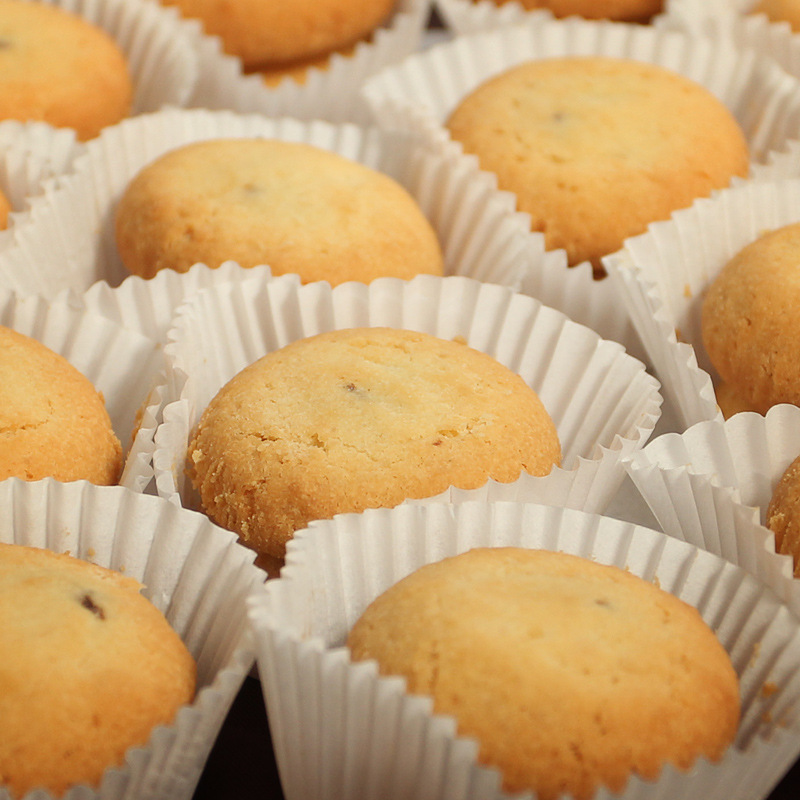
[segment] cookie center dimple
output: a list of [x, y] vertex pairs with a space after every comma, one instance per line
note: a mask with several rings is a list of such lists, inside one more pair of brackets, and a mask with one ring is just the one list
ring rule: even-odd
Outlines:
[[105, 613], [102, 607], [97, 605], [89, 594], [85, 594], [79, 599], [82, 606], [97, 616], [100, 620], [105, 620]]

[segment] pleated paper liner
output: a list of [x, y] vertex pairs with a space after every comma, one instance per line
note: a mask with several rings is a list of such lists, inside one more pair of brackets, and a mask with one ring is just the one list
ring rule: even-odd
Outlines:
[[[348, 283], [332, 288], [324, 282], [301, 285], [295, 276], [287, 275], [266, 282], [255, 279], [221, 286], [214, 291], [199, 291], [180, 308], [165, 352], [173, 400], [164, 407], [162, 424], [156, 429], [154, 463], [157, 493], [195, 510], [200, 504], [184, 472], [187, 446], [193, 429], [209, 401], [230, 378], [261, 356], [295, 340], [328, 330], [368, 326], [398, 327], [426, 332], [444, 339], [463, 337], [470, 346], [489, 354], [520, 375], [537, 392], [556, 425], [561, 442], [563, 468], [556, 468], [546, 477], [523, 476], [509, 484], [490, 482], [472, 496], [491, 499], [546, 498], [549, 503], [599, 510], [605, 507], [626, 475], [620, 458], [644, 445], [658, 418], [661, 399], [656, 381], [618, 344], [602, 340], [596, 333], [567, 319], [564, 315], [510, 289], [461, 277], [420, 276], [410, 281], [385, 278], [366, 284]], [[447, 491], [439, 499], [452, 499]]]
[[[200, 516], [157, 498], [118, 487], [97, 487], [85, 482], [61, 483], [50, 479], [29, 483], [11, 478], [0, 483], [0, 495], [5, 513], [0, 524], [0, 541], [63, 552], [124, 573], [145, 584], [144, 594], [162, 611], [188, 647], [198, 665], [197, 695], [192, 703], [180, 709], [172, 725], [156, 727], [146, 745], [130, 749], [124, 764], [108, 768], [99, 787], [76, 787], [62, 796], [67, 800], [111, 800], [115, 798], [175, 800], [190, 799], [217, 735], [254, 658], [246, 610], [246, 598], [263, 582], [263, 573], [252, 564], [253, 554], [236, 543], [235, 537]], [[31, 795], [44, 800], [52, 795], [39, 789]], [[0, 799], [11, 800], [8, 791], [0, 788]]]
[[258, 663], [284, 795], [288, 800], [330, 797], [359, 800], [405, 798], [504, 798], [498, 772], [478, 765], [476, 741], [457, 736], [453, 718], [432, 714], [429, 699], [405, 694], [403, 679], [378, 676], [374, 661], [353, 664], [344, 645], [347, 632], [369, 602], [389, 586], [422, 565], [477, 547], [516, 546], [566, 552], [622, 568], [654, 583], [697, 608], [727, 650], [740, 679], [742, 716], [736, 741], [716, 764], [700, 758], [685, 774], [668, 765], [654, 782], [633, 776], [620, 794], [599, 790], [595, 798], [709, 798], [764, 798], [800, 753], [799, 677], [796, 666], [800, 653], [800, 622], [767, 586], [729, 562], [664, 534], [613, 519], [578, 511], [532, 504], [469, 502], [455, 507], [435, 504], [402, 505], [390, 510], [373, 510], [313, 523], [290, 541], [283, 573], [250, 598], [249, 612], [256, 642]]
[[[800, 454], [800, 408], [787, 404], [775, 405], [765, 416], [750, 412], [736, 414], [724, 422], [716, 420], [697, 423], [680, 434], [672, 433], [657, 437], [642, 450], [632, 455], [627, 465], [629, 474], [665, 532], [722, 556], [768, 582], [776, 570], [792, 580], [793, 566], [790, 556], [775, 555], [775, 536], [765, 527], [766, 511], [776, 485], [786, 469]], [[800, 581], [793, 581], [792, 598], [784, 598], [799, 615], [800, 609], [797, 599]]]
[[742, 48], [751, 48], [774, 60], [793, 77], [800, 77], [800, 35], [792, 30], [788, 22], [771, 20], [764, 13], [756, 11], [757, 0], [707, 0], [701, 4], [690, 0], [667, 0], [664, 14], [659, 17], [656, 24], [666, 29], [685, 31], [712, 39], [727, 39]]
[[647, 233], [628, 239], [622, 250], [603, 260], [644, 345], [648, 359], [661, 383], [667, 406], [679, 420], [675, 430], [684, 430], [700, 421], [721, 418], [713, 386], [719, 379], [706, 354], [701, 335], [701, 308], [704, 291], [729, 259], [765, 232], [800, 219], [800, 180], [793, 179], [779, 182], [749, 181], [717, 193], [713, 198], [698, 200], [690, 208], [675, 212], [670, 220], [652, 224]]
[[[108, 295], [107, 289], [93, 286], [99, 281], [117, 288], [129, 274], [119, 259], [114, 238], [113, 213], [117, 201], [137, 171], [168, 150], [195, 141], [214, 138], [265, 137], [309, 144], [329, 150], [392, 176], [410, 192], [433, 225], [444, 251], [446, 272], [517, 287], [535, 285], [537, 274], [550, 274], [567, 259], [563, 251], [545, 252], [542, 237], [532, 237], [526, 217], [515, 211], [513, 195], [498, 191], [492, 178], [459, 158], [423, 148], [410, 135], [351, 125], [237, 114], [233, 112], [174, 109], [132, 119], [111, 128], [87, 145], [85, 153], [75, 162], [73, 174], [47, 190], [13, 232], [13, 244], [0, 253], [0, 285], [51, 296], [66, 289]], [[153, 302], [158, 303], [163, 290], [153, 288]], [[138, 295], [147, 294], [147, 286], [137, 285]]]
[[460, 35], [483, 31], [524, 21], [530, 14], [553, 20], [553, 14], [548, 10], [539, 9], [534, 11], [526, 10], [521, 3], [512, 1], [499, 4], [489, 0], [435, 0], [435, 6], [446, 26], [456, 35]]

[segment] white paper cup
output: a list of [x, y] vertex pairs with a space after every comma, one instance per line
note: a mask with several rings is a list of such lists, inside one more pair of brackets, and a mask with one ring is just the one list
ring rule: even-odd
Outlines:
[[664, 13], [655, 21], [658, 26], [667, 29], [684, 31], [712, 39], [726, 39], [739, 47], [753, 49], [774, 60], [793, 77], [800, 77], [800, 36], [792, 30], [787, 22], [772, 22], [765, 14], [753, 11], [758, 0], [707, 0], [701, 4], [690, 0], [667, 0]]
[[[125, 763], [108, 769], [99, 788], [80, 787], [64, 796], [73, 799], [152, 798], [189, 800], [216, 737], [236, 695], [253, 662], [254, 655], [248, 629], [245, 600], [263, 581], [263, 573], [252, 564], [252, 553], [238, 545], [232, 535], [210, 523], [205, 517], [180, 509], [160, 499], [132, 492], [122, 487], [99, 487], [83, 482], [61, 483], [50, 479], [30, 483], [11, 478], [0, 483], [0, 495], [5, 513], [0, 524], [0, 541], [67, 552], [76, 557], [125, 573], [145, 585], [144, 594], [162, 611], [187, 646], [198, 664], [197, 694], [193, 702], [179, 711], [172, 725], [157, 727], [146, 745], [129, 750]], [[40, 789], [34, 795], [43, 800], [52, 796]], [[11, 800], [8, 791], [0, 788], [0, 799]]]
[[[51, 296], [66, 289], [84, 291], [101, 281], [115, 288], [129, 275], [117, 254], [113, 224], [114, 208], [128, 184], [141, 168], [169, 150], [194, 141], [217, 138], [265, 137], [309, 144], [331, 151], [389, 175], [408, 189], [432, 224], [443, 248], [446, 272], [516, 287], [538, 283], [536, 275], [553, 273], [567, 260], [563, 251], [545, 252], [542, 237], [532, 237], [526, 217], [515, 211], [513, 195], [498, 191], [494, 179], [458, 157], [424, 149], [409, 135], [352, 125], [238, 114], [227, 111], [173, 109], [131, 119], [103, 132], [75, 163], [74, 174], [48, 190], [14, 227], [12, 244], [0, 254], [0, 284], [18, 290]], [[164, 288], [153, 284], [150, 305], [160, 302]], [[148, 285], [137, 284], [138, 295], [148, 294]], [[181, 280], [156, 276], [161, 283]], [[96, 293], [108, 294], [105, 289], [95, 287]]]
[[393, 64], [418, 49], [431, 11], [431, 0], [398, 0], [395, 11], [385, 25], [378, 29], [368, 41], [358, 44], [351, 56], [334, 54], [326, 68], [313, 67], [308, 70], [305, 81], [302, 85], [288, 78], [276, 86], [268, 86], [259, 74], [244, 75], [240, 59], [224, 54], [219, 38], [207, 36], [198, 42], [200, 76], [189, 106], [213, 109], [233, 109], [240, 112], [258, 112], [272, 117], [285, 116], [308, 120], [321, 119], [337, 122], [365, 123], [370, 118], [358, 92], [365, 80], [387, 66]]
[[152, 471], [152, 467], [143, 468], [139, 462], [140, 445], [132, 439], [137, 423], [137, 414], [152, 388], [159, 383], [159, 375], [163, 367], [162, 350], [157, 342], [89, 310], [76, 299], [65, 298], [60, 301], [50, 301], [38, 296], [22, 296], [0, 289], [0, 324], [38, 340], [71, 363], [102, 393], [114, 431], [121, 442], [125, 456], [125, 466], [120, 482], [132, 488], [143, 488], [150, 476], [144, 482], [135, 476]]
[[800, 219], [800, 179], [777, 182], [746, 182], [718, 193], [713, 198], [696, 201], [691, 208], [675, 212], [670, 220], [652, 224], [647, 233], [628, 239], [621, 251], [604, 259], [604, 264], [622, 299], [641, 339], [655, 374], [661, 380], [667, 406], [679, 421], [676, 430], [683, 430], [701, 421], [721, 418], [713, 385], [720, 379], [709, 360], [702, 342], [701, 310], [704, 291], [729, 259], [765, 232]]
[[530, 14], [553, 20], [553, 14], [548, 10], [527, 11], [519, 2], [505, 2], [501, 6], [491, 0], [435, 0], [435, 6], [446, 26], [456, 34], [460, 35], [487, 30], [524, 21]]
[[408, 282], [384, 277], [369, 284], [348, 283], [332, 288], [324, 282], [301, 286], [295, 276], [280, 276], [267, 283], [254, 280], [196, 293], [180, 310], [165, 351], [174, 401], [166, 405], [155, 438], [154, 468], [158, 494], [198, 510], [199, 500], [184, 472], [188, 441], [205, 407], [223, 385], [252, 361], [293, 341], [328, 330], [369, 326], [397, 327], [426, 332], [447, 340], [461, 335], [469, 345], [492, 356], [523, 377], [538, 394], [555, 423], [562, 446], [562, 466], [544, 478], [524, 474], [514, 483], [488, 482], [483, 488], [467, 491], [454, 489], [437, 496], [439, 501], [459, 502], [466, 499], [539, 499], [553, 504], [598, 510], [605, 508], [625, 476], [620, 457], [642, 446], [658, 420], [660, 397], [656, 381], [622, 348], [531, 298], [507, 288], [459, 277], [420, 276]]
[[453, 718], [432, 715], [429, 699], [405, 694], [403, 679], [378, 677], [375, 662], [351, 663], [344, 644], [347, 632], [369, 602], [385, 589], [420, 566], [478, 546], [517, 546], [567, 552], [628, 570], [697, 607], [729, 653], [740, 680], [743, 716], [735, 743], [717, 764], [700, 759], [686, 774], [667, 766], [656, 781], [646, 782], [634, 777], [619, 796], [601, 790], [595, 797], [695, 799], [764, 798], [800, 752], [800, 719], [798, 715], [800, 622], [765, 586], [731, 563], [665, 535], [610, 518], [532, 504], [472, 503], [453, 508], [431, 504], [370, 511], [314, 523], [289, 543], [286, 565], [279, 579], [270, 582], [249, 600], [249, 614], [255, 637], [258, 662], [284, 794], [287, 800], [329, 797], [389, 800], [393, 798], [502, 798], [498, 773], [477, 765], [475, 741], [457, 736]]
[[642, 450], [632, 455], [626, 466], [631, 478], [665, 532], [717, 554], [739, 565], [776, 589], [788, 578], [788, 592], [781, 598], [800, 615], [800, 581], [792, 581], [793, 567], [791, 557], [776, 554], [774, 534], [765, 527], [766, 511], [776, 485], [788, 466], [800, 453], [800, 408], [786, 404], [775, 406], [764, 416], [751, 412], [736, 414], [725, 422], [715, 421], [700, 422], [680, 434], [673, 433], [657, 437]]

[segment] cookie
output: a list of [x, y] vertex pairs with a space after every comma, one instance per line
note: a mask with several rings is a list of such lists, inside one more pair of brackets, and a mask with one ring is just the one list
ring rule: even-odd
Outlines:
[[0, 120], [43, 121], [56, 127], [74, 129], [79, 140], [94, 138], [104, 127], [119, 122], [130, 113], [133, 95], [133, 87], [124, 54], [113, 38], [101, 29], [78, 16], [49, 3], [0, 0]]
[[766, 513], [766, 525], [775, 535], [776, 551], [792, 557], [794, 565], [794, 577], [800, 577], [800, 457], [797, 457], [788, 467], [774, 488]]
[[794, 32], [800, 32], [800, 2], [797, 0], [760, 0], [750, 9], [750, 13], [763, 13], [773, 22], [784, 22], [788, 23]]
[[163, 268], [184, 272], [198, 261], [215, 268], [228, 259], [247, 267], [267, 263], [275, 274], [298, 273], [304, 282], [326, 280], [334, 285], [349, 280], [368, 282], [383, 275], [407, 279], [419, 273], [443, 274], [443, 258], [437, 235], [412, 196], [389, 176], [316, 146], [270, 139], [218, 139], [188, 144], [161, 156], [134, 176], [117, 206], [114, 220], [119, 255], [129, 272], [149, 279]]
[[375, 659], [382, 674], [404, 676], [409, 693], [432, 696], [434, 712], [455, 716], [459, 734], [478, 739], [480, 762], [500, 769], [505, 792], [531, 791], [542, 800], [554, 800], [565, 795], [585, 800], [601, 787], [621, 792], [632, 773], [653, 780], [667, 763], [686, 771], [700, 757], [719, 760], [737, 732], [740, 707], [737, 676], [725, 650], [694, 607], [626, 571], [568, 554], [515, 548], [481, 548], [422, 567], [387, 590], [369, 605], [350, 631], [347, 643], [354, 660]]
[[62, 481], [85, 480], [98, 484], [116, 484], [123, 464], [121, 444], [115, 434], [102, 397], [89, 380], [65, 359], [39, 342], [9, 328], [0, 326], [0, 480], [11, 477], [33, 480], [52, 477]]
[[[663, 0], [513, 0], [521, 4], [525, 10], [548, 9], [556, 18], [561, 18], [574, 15], [589, 19], [607, 19], [626, 22], [648, 22], [654, 16], [663, 11]], [[504, 5], [512, 0], [493, 0], [497, 5]]]
[[220, 37], [225, 51], [240, 58], [247, 70], [255, 70], [270, 64], [278, 64], [317, 57], [352, 45], [366, 37], [389, 18], [395, 5], [393, 0], [266, 0], [163, 0], [164, 4], [177, 6], [183, 16], [201, 20], [207, 33]]
[[701, 318], [702, 341], [711, 362], [721, 377], [749, 408], [764, 414], [773, 405], [784, 402], [800, 405], [800, 324], [796, 310], [800, 301], [800, 279], [797, 274], [797, 255], [800, 251], [800, 222], [765, 234], [744, 248], [727, 263], [709, 285], [702, 303]]
[[482, 168], [496, 174], [500, 188], [515, 193], [519, 209], [531, 215], [531, 228], [544, 234], [547, 249], [565, 249], [570, 265], [589, 260], [598, 276], [604, 274], [601, 257], [618, 250], [627, 237], [644, 232], [650, 222], [668, 218], [671, 212], [729, 183], [733, 176], [748, 173], [748, 147], [743, 134], [730, 111], [705, 88], [678, 74], [648, 63], [604, 57], [563, 57], [526, 62], [486, 81], [461, 101], [446, 123], [453, 139], [462, 143], [464, 151], [476, 155]]
[[427, 498], [454, 486], [466, 489], [482, 486], [489, 478], [504, 482], [516, 480], [523, 471], [543, 476], [561, 459], [556, 427], [535, 392], [516, 374], [486, 354], [458, 342], [443, 340], [425, 333], [386, 328], [339, 329], [298, 340], [257, 360], [223, 387], [204, 412], [188, 447], [188, 472], [204, 510], [216, 523], [238, 533], [243, 542], [258, 552], [282, 559], [292, 534], [313, 520], [375, 507], [391, 507], [408, 498]]
[[110, 570], [52, 551], [0, 543], [0, 653], [0, 717], [3, 721], [3, 735], [0, 739], [0, 774], [3, 786], [19, 797], [39, 786], [58, 796], [75, 784], [98, 785], [106, 768], [123, 764], [127, 749], [147, 743], [154, 725], [169, 724], [180, 707], [193, 699], [196, 669], [190, 653], [159, 610], [140, 594], [138, 582]]
[[6, 194], [0, 191], [0, 230], [7, 229], [9, 216], [12, 210], [10, 202]]

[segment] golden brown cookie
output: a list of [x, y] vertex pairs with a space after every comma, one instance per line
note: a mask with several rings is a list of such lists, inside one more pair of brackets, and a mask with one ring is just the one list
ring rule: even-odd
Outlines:
[[[554, 16], [561, 18], [574, 15], [590, 19], [607, 19], [628, 22], [647, 22], [654, 16], [663, 10], [663, 0], [513, 0], [519, 2], [525, 10], [546, 9], [552, 12]], [[512, 0], [492, 0], [499, 5], [504, 5]]]
[[349, 280], [368, 282], [383, 275], [408, 279], [419, 273], [443, 274], [443, 257], [435, 232], [412, 196], [389, 176], [326, 150], [310, 145], [270, 139], [219, 139], [189, 144], [167, 153], [144, 168], [131, 182], [116, 208], [116, 240], [121, 259], [131, 272], [147, 279], [166, 267], [183, 273], [199, 261], [213, 268], [230, 259], [246, 267], [267, 263], [275, 274], [298, 273], [304, 282], [326, 280], [334, 285]]
[[102, 397], [89, 380], [65, 359], [39, 342], [9, 328], [0, 326], [0, 479], [15, 477], [30, 480], [52, 477], [62, 481], [85, 480], [98, 484], [114, 484], [118, 480], [122, 464], [121, 445], [114, 432]]
[[774, 533], [777, 552], [791, 556], [794, 564], [794, 577], [800, 577], [800, 457], [797, 457], [788, 467], [774, 488], [766, 514], [766, 525]]
[[787, 22], [793, 31], [800, 32], [800, 2], [797, 0], [761, 0], [750, 9], [750, 13], [763, 13], [773, 22]]
[[500, 188], [516, 193], [519, 209], [531, 215], [532, 230], [543, 232], [548, 249], [565, 248], [571, 266], [588, 259], [599, 276], [603, 274], [600, 258], [619, 249], [626, 237], [644, 232], [649, 222], [668, 218], [671, 212], [729, 183], [733, 176], [748, 173], [748, 146], [731, 112], [705, 88], [678, 74], [648, 63], [601, 57], [563, 57], [526, 62], [487, 81], [462, 100], [446, 123], [453, 138], [478, 157], [481, 168], [496, 173]]
[[370, 508], [395, 506], [405, 499], [430, 497], [454, 486], [467, 489], [481, 486], [490, 478], [504, 482], [515, 481], [523, 470], [536, 475], [547, 474], [561, 458], [556, 428], [535, 392], [519, 376], [489, 356], [463, 344], [422, 333], [385, 328], [339, 329], [293, 342], [250, 365], [220, 390], [203, 414], [188, 449], [188, 471], [206, 513], [219, 524], [238, 533], [245, 544], [262, 553], [283, 559], [287, 540], [310, 521]]
[[710, 359], [723, 381], [729, 384], [745, 405], [763, 414], [773, 405], [784, 402], [800, 405], [800, 318], [797, 313], [800, 296], [800, 276], [796, 267], [800, 250], [800, 224], [793, 224], [765, 234], [744, 248], [726, 264], [709, 286], [702, 307], [701, 322], [703, 343]]
[[6, 229], [8, 225], [8, 219], [11, 212], [11, 205], [6, 194], [0, 191], [0, 229]]
[[715, 393], [718, 406], [725, 419], [728, 419], [735, 414], [754, 410], [739, 394], [729, 383], [721, 382], [715, 386]]
[[247, 69], [259, 69], [268, 64], [311, 58], [345, 48], [364, 38], [388, 19], [395, 5], [395, 0], [161, 0], [168, 5], [176, 5], [184, 16], [201, 20], [207, 33], [220, 37], [225, 51], [240, 58]]
[[505, 792], [532, 790], [540, 800], [554, 800], [563, 794], [584, 800], [604, 786], [620, 792], [633, 772], [651, 780], [669, 763], [685, 771], [700, 757], [718, 760], [735, 737], [739, 715], [738, 679], [725, 650], [693, 607], [624, 570], [563, 553], [512, 548], [481, 548], [425, 566], [394, 585], [370, 604], [349, 634], [348, 645], [355, 660], [377, 659], [381, 674], [405, 676], [409, 693], [433, 696], [434, 712], [455, 716], [459, 733], [479, 740], [481, 762], [501, 769]]
[[106, 32], [77, 15], [47, 3], [16, 0], [0, 0], [0, 118], [24, 121], [43, 121], [56, 127], [73, 128], [81, 141], [94, 137], [106, 126], [118, 122], [129, 114], [133, 95], [133, 88], [124, 53]]
[[40, 786], [59, 796], [75, 783], [98, 784], [106, 767], [122, 765], [127, 749], [147, 743], [154, 725], [170, 723], [179, 707], [193, 699], [196, 669], [191, 655], [158, 609], [139, 593], [139, 583], [118, 573], [65, 555], [19, 545], [0, 544], [0, 667], [0, 715], [4, 730], [0, 742], [0, 774], [3, 786], [18, 796]]

